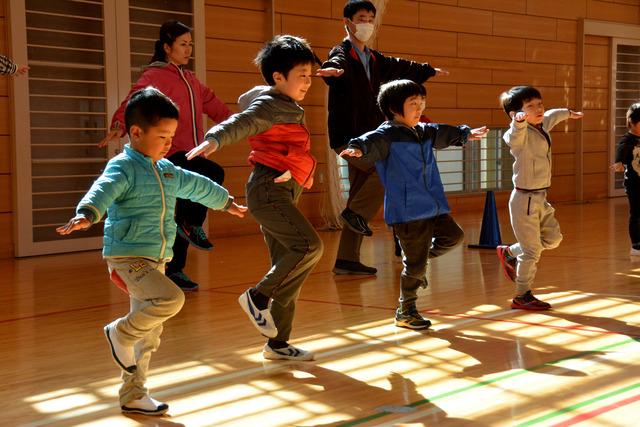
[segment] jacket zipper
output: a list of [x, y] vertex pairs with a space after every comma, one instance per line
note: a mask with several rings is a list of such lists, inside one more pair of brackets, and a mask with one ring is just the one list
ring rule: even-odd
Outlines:
[[161, 193], [162, 209], [160, 217], [160, 231], [162, 242], [159, 259], [160, 261], [164, 260], [164, 256], [166, 247], [166, 239], [164, 233], [164, 219], [166, 212], [166, 205], [164, 189], [158, 172], [155, 163], [152, 163], [152, 168], [157, 180], [158, 181]]
[[199, 141], [197, 139], [197, 122], [194, 97], [192, 89], [190, 85], [184, 76], [183, 71], [178, 67], [174, 65], [178, 71], [181, 78], [185, 84], [187, 88], [189, 94], [191, 114], [192, 120], [192, 132], [194, 144], [194, 147], [197, 147], [199, 145]]
[[[423, 168], [423, 179], [425, 187], [426, 190], [428, 194], [430, 194], [427, 177], [427, 163], [425, 153], [424, 151], [425, 147], [425, 143], [424, 145], [422, 141], [419, 142], [420, 146], [420, 149], [422, 158]], [[432, 197], [436, 205], [437, 210], [436, 211], [436, 217], [439, 212], [439, 204], [438, 200], [434, 197]]]

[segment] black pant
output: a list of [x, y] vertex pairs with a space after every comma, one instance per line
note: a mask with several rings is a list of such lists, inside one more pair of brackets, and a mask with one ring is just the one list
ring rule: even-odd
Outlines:
[[[172, 163], [184, 169], [198, 173], [209, 178], [220, 185], [224, 182], [224, 171], [222, 167], [216, 163], [203, 157], [199, 156], [187, 161], [185, 151], [181, 151], [173, 154], [168, 158]], [[177, 199], [175, 211], [175, 220], [178, 226], [182, 224], [187, 224], [193, 226], [202, 226], [206, 218], [208, 208], [205, 206], [186, 199]], [[178, 234], [173, 247], [174, 257], [167, 265], [167, 274], [181, 271], [185, 268], [189, 242]]]
[[638, 189], [627, 188], [626, 191], [629, 203], [630, 212], [629, 221], [629, 234], [631, 241], [633, 249], [640, 249], [640, 190]]

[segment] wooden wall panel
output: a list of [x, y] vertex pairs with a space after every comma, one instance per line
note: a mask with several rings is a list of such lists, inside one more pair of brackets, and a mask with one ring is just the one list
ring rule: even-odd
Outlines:
[[231, 40], [262, 42], [270, 36], [265, 12], [258, 10], [252, 10], [213, 6], [206, 6], [205, 11], [206, 19], [212, 22], [224, 23], [224, 25], [206, 25], [206, 37]]
[[7, 174], [2, 174], [0, 177], [0, 213], [12, 213], [12, 190], [11, 175]]
[[244, 9], [265, 11], [269, 0], [244, 0], [240, 1], [236, 0], [205, 0], [205, 5], [221, 6], [236, 9]]
[[341, 42], [342, 38], [343, 28], [341, 21], [311, 17], [307, 17], [287, 15], [283, 15], [282, 20], [282, 33], [293, 34], [301, 36], [308, 40], [312, 47], [322, 47], [329, 48]]
[[533, 40], [526, 40], [526, 59], [528, 62], [541, 63], [568, 64], [575, 64], [576, 58], [576, 46], [574, 43], [556, 42]]
[[13, 238], [12, 236], [13, 232], [13, 215], [10, 213], [0, 213], [0, 259], [9, 258], [14, 257]]
[[515, 61], [523, 62], [525, 59], [525, 40], [491, 36], [486, 36], [467, 34], [458, 34], [458, 56], [466, 58], [470, 58]]
[[0, 138], [0, 175], [5, 174], [11, 174], [11, 166], [12, 158], [10, 142], [11, 142], [9, 136], [3, 134]]
[[556, 40], [557, 26], [557, 20], [552, 18], [547, 18], [522, 15], [518, 15], [510, 13], [503, 13], [493, 12], [493, 34], [498, 36], [515, 37], [529, 39]]
[[280, 0], [275, 0], [275, 9], [279, 12], [286, 15], [295, 15], [305, 17], [317, 17], [330, 18], [332, 14], [332, 0], [308, 0], [302, 1]]
[[488, 11], [459, 7], [455, 7], [425, 3], [420, 3], [419, 8], [419, 20], [421, 28], [451, 32], [485, 34], [487, 35], [492, 34], [492, 13]]
[[529, 15], [576, 20], [586, 16], [587, 8], [587, 0], [573, 0], [569, 1], [547, 0], [537, 0], [533, 1], [527, 1], [527, 7], [526, 11]]
[[393, 0], [387, 4], [384, 16], [384, 21], [385, 25], [413, 27], [420, 27], [420, 10], [421, 4], [415, 1], [403, 0]]
[[632, 24], [637, 24], [640, 20], [640, 8], [637, 2], [634, 4], [624, 5], [626, 4], [615, 3], [604, 1], [592, 0], [588, 0], [587, 7], [587, 17], [593, 19], [607, 21], [622, 22]]
[[383, 52], [401, 52], [405, 55], [408, 54], [438, 56], [456, 56], [456, 33], [440, 31], [426, 30], [414, 28], [393, 27], [382, 26], [379, 31], [378, 44], [378, 49]]
[[576, 184], [574, 175], [564, 175], [560, 176], [554, 176], [552, 179], [552, 185], [548, 192], [549, 200], [553, 203], [563, 201], [572, 201], [576, 199]]
[[458, 0], [458, 5], [462, 7], [487, 10], [492, 11], [507, 12], [519, 14], [525, 13], [527, 1], [525, 0]]
[[589, 200], [600, 199], [608, 197], [608, 173], [596, 173], [594, 174], [585, 174], [583, 177], [584, 199]]

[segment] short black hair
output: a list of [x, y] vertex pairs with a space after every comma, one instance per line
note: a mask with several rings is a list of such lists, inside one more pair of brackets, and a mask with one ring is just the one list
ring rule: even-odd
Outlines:
[[524, 103], [534, 99], [542, 99], [541, 93], [535, 88], [531, 86], [515, 86], [500, 95], [500, 102], [504, 110], [508, 115], [512, 112], [518, 112], [522, 110]]
[[399, 79], [383, 84], [380, 89], [377, 99], [379, 107], [388, 120], [393, 120], [395, 114], [402, 116], [404, 111], [404, 103], [409, 97], [416, 96], [426, 97], [426, 88], [422, 85], [410, 80], [404, 79]]
[[308, 42], [304, 39], [299, 37], [288, 35], [277, 35], [262, 48], [257, 55], [254, 61], [260, 70], [265, 81], [270, 85], [274, 85], [273, 72], [280, 72], [287, 78], [290, 71], [296, 66], [310, 64], [314, 63], [316, 58]]
[[629, 108], [626, 113], [627, 127], [631, 127], [629, 126], [634, 125], [639, 122], [640, 122], [640, 103], [633, 103]]
[[345, 5], [343, 11], [343, 17], [351, 20], [355, 14], [361, 10], [365, 10], [371, 12], [376, 16], [376, 9], [374, 5], [371, 1], [367, 0], [349, 0]]
[[164, 119], [179, 119], [179, 110], [174, 102], [155, 87], [149, 86], [138, 91], [131, 95], [125, 109], [125, 123], [127, 134], [133, 125], [139, 126], [145, 131], [150, 127], [154, 126], [160, 121]]

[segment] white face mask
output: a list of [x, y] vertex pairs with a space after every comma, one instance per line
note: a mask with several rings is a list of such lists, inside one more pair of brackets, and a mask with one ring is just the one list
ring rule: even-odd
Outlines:
[[375, 28], [373, 23], [358, 23], [356, 24], [352, 22], [355, 25], [356, 29], [355, 33], [353, 35], [359, 40], [365, 44], [371, 37], [373, 33]]

